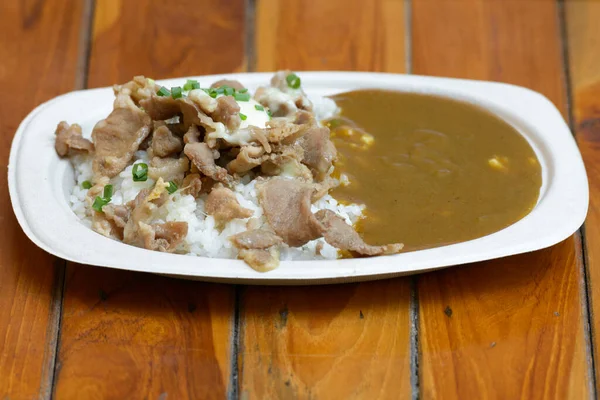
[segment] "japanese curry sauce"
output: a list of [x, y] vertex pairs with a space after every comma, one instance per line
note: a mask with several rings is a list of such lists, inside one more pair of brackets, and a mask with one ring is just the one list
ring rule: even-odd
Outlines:
[[338, 151], [335, 173], [348, 175], [351, 184], [336, 188], [331, 195], [342, 202], [366, 204], [365, 217], [357, 223], [357, 228], [367, 243], [376, 245], [403, 241], [406, 250], [429, 248], [478, 238], [500, 230], [516, 222], [530, 212], [537, 202], [542, 181], [540, 164], [533, 150], [524, 137], [508, 123], [487, 111], [475, 106], [446, 98], [419, 94], [379, 90], [360, 90], [337, 95], [333, 97], [342, 110], [340, 116], [327, 122]]

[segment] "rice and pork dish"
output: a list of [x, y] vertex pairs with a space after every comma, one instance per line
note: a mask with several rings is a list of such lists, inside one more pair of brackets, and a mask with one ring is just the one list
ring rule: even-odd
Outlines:
[[70, 198], [70, 206], [83, 223], [103, 236], [146, 249], [194, 256], [241, 259], [257, 271], [267, 271], [277, 267], [280, 260], [336, 259], [342, 256], [370, 256], [398, 253], [403, 244], [372, 246], [365, 243], [353, 227], [363, 216], [364, 205], [358, 204], [341, 204], [328, 193], [337, 186], [351, 184], [344, 175], [335, 174], [336, 149], [330, 138], [330, 130], [320, 122], [335, 115], [338, 107], [331, 98], [308, 99], [302, 88], [300, 78], [292, 71], [279, 71], [273, 76], [270, 85], [258, 88], [253, 95], [239, 81], [223, 80], [204, 87], [196, 80], [182, 81], [182, 86], [166, 88], [141, 75], [126, 84], [114, 86], [115, 99], [112, 112], [89, 132], [83, 132], [80, 125], [60, 122], [56, 130], [56, 151], [62, 157], [68, 157], [74, 167], [76, 179]]

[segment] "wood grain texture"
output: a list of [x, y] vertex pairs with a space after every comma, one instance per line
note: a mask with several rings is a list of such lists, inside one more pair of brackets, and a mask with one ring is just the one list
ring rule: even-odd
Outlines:
[[55, 96], [75, 89], [77, 61], [79, 52], [78, 39], [81, 26], [83, 2], [66, 0], [32, 1], [7, 0], [0, 3], [0, 84], [5, 94], [0, 101], [0, 157], [3, 167], [0, 176], [0, 219], [2, 223], [0, 236], [0, 399], [26, 399], [47, 397], [50, 390], [57, 331], [58, 317], [54, 288], [63, 270], [62, 265], [27, 239], [15, 219], [8, 195], [6, 167], [12, 138], [21, 120], [37, 105]]
[[[60, 399], [80, 398], [173, 399], [185, 398], [224, 399], [229, 385], [231, 354], [231, 330], [234, 311], [234, 287], [171, 279], [153, 275], [75, 265], [69, 265], [66, 278], [61, 336], [58, 358], [55, 394]], [[92, 50], [90, 60], [89, 86], [104, 86], [127, 81], [137, 73], [156, 78], [224, 72], [244, 68], [244, 1], [113, 1], [96, 1]]]
[[[600, 26], [600, 1], [568, 1], [565, 6], [569, 56], [570, 75], [572, 87], [574, 126], [578, 143], [586, 166], [590, 188], [590, 205], [585, 226], [585, 237], [589, 294], [589, 300], [591, 304], [591, 321], [594, 338], [596, 367], [596, 384], [600, 384], [600, 371], [598, 364], [600, 355], [597, 338], [600, 331], [600, 269], [600, 83]], [[596, 392], [600, 390], [597, 385]]]
[[95, 14], [92, 49], [89, 72], [89, 86], [94, 87], [114, 84], [140, 74], [157, 78], [164, 78], [205, 74], [226, 73], [245, 70], [244, 35], [245, 0], [177, 0], [166, 2], [162, 0], [145, 0], [133, 2], [125, 0], [98, 0]]
[[[586, 361], [586, 345], [582, 312], [583, 269], [580, 244], [577, 237], [543, 251], [431, 273], [419, 277], [418, 288], [420, 311], [420, 386], [423, 399], [442, 398], [529, 398], [583, 399], [590, 397], [590, 367]], [[496, 80], [522, 85], [543, 92], [566, 115], [565, 91], [557, 3], [548, 1], [497, 1], [475, 0], [460, 2], [451, 0], [416, 0], [413, 5], [413, 73]]]
[[[394, 399], [410, 397], [409, 339], [409, 315], [410, 279], [403, 278], [376, 282], [316, 287], [247, 287], [242, 296], [239, 368], [241, 399], [325, 399], [329, 398], [352, 399]], [[342, 70], [369, 70], [403, 72], [405, 67], [404, 40], [404, 1], [363, 2], [359, 1], [274, 1], [258, 0], [256, 7], [256, 64], [261, 71], [288, 68], [299, 70], [337, 69]]]

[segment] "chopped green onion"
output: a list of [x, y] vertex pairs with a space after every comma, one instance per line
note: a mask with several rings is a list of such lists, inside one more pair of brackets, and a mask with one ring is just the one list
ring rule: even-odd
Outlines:
[[148, 169], [148, 165], [144, 163], [138, 163], [133, 166], [132, 174], [134, 182], [146, 181], [148, 177], [147, 178]]
[[165, 96], [169, 96], [170, 93], [168, 89], [163, 86], [161, 86], [161, 88], [157, 91], [157, 95], [160, 96], [164, 97]]
[[188, 81], [184, 84], [183, 88], [185, 91], [189, 91], [195, 89], [199, 89], [200, 87], [200, 85], [198, 81], [194, 80], [186, 80]]
[[248, 93], [238, 93], [240, 92], [234, 94], [234, 96], [235, 100], [240, 101], [249, 101], [250, 99], [250, 94]]
[[227, 96], [230, 96], [234, 95], [235, 91], [235, 89], [231, 87], [225, 86], [223, 89], [223, 94]]
[[210, 88], [206, 89], [204, 88], [200, 90], [202, 90], [210, 96], [210, 97], [215, 98], [217, 97], [217, 92], [216, 90], [212, 88]]
[[83, 189], [90, 189], [92, 186], [91, 182], [87, 180], [81, 183], [83, 184], [81, 185]]
[[243, 88], [243, 89], [238, 90], [238, 93], [244, 93], [248, 92], [248, 89], [247, 88]]
[[255, 109], [259, 111], [264, 111], [264, 107], [261, 105], [255, 105]]
[[245, 114], [241, 113], [239, 113], [239, 115], [241, 119], [242, 120], [246, 120], [247, 118], [247, 116]]
[[102, 208], [110, 202], [110, 199], [107, 199], [97, 196], [94, 201], [92, 205], [92, 208], [98, 212], [102, 212]]
[[110, 202], [112, 198], [113, 190], [113, 185], [106, 185], [105, 187], [104, 185], [103, 197], [97, 196], [94, 201], [92, 205], [93, 209], [99, 212], [103, 212], [102, 208]]
[[110, 201], [112, 197], [113, 193], [113, 185], [109, 185], [111, 184], [104, 186], [103, 197], [104, 199], [108, 201]]
[[301, 81], [299, 77], [294, 73], [291, 73], [287, 75], [286, 79], [287, 83], [290, 88], [296, 89], [300, 88], [301, 84]]
[[267, 113], [269, 117], [272, 117], [272, 113], [271, 110], [267, 110]]
[[172, 87], [171, 90], [171, 95], [173, 99], [177, 99], [182, 97], [182, 88], [178, 86], [176, 87]]
[[172, 181], [171, 180], [168, 184], [170, 185], [167, 187], [167, 190], [169, 194], [173, 194], [178, 188], [176, 184]]

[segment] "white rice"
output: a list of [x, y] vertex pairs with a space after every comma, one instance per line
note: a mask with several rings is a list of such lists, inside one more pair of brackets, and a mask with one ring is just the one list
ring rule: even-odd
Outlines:
[[[183, 195], [178, 191], [171, 195], [164, 207], [166, 211], [155, 222], [179, 221], [188, 222], [188, 232], [183, 249], [190, 255], [217, 258], [237, 258], [237, 250], [228, 239], [231, 235], [245, 231], [249, 220], [255, 218], [259, 226], [268, 225], [258, 201], [255, 186], [256, 182], [251, 175], [247, 175], [232, 188], [240, 204], [254, 212], [252, 218], [232, 220], [220, 229], [216, 226], [214, 218], [204, 212], [205, 194], [196, 199], [190, 195]], [[91, 227], [91, 212], [85, 200], [88, 191], [81, 186], [83, 182], [92, 180], [92, 160], [90, 156], [80, 155], [71, 159], [75, 170], [76, 182], [70, 197], [70, 207], [86, 226]], [[132, 176], [133, 165], [131, 165], [110, 181], [114, 188], [111, 203], [118, 205], [124, 204], [134, 199], [142, 189], [154, 187], [155, 181], [149, 178], [144, 182], [134, 182]], [[282, 247], [280, 260], [337, 259], [338, 250], [326, 243], [324, 238], [311, 241], [300, 248]], [[337, 202], [331, 195], [327, 194], [311, 206], [313, 212], [323, 209], [329, 209], [344, 218], [347, 223], [352, 225], [361, 219], [364, 205], [344, 205]], [[336, 105], [331, 99], [315, 101], [315, 112], [321, 119], [331, 117], [336, 110]], [[144, 162], [149, 163], [146, 151], [138, 151], [135, 155], [136, 163]], [[343, 177], [343, 184], [347, 184], [347, 178]]]

